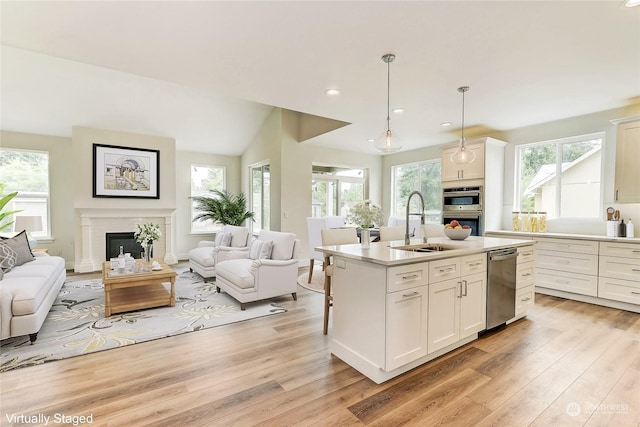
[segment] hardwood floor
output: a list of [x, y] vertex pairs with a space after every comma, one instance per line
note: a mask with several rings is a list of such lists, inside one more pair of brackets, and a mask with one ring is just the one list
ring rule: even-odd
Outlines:
[[9, 425], [10, 415], [43, 415], [92, 416], [92, 426], [289, 426], [397, 426], [401, 425], [506, 426], [638, 426], [640, 422], [640, 315], [633, 313], [538, 294], [536, 302], [528, 317], [388, 382], [377, 385], [329, 353], [329, 336], [322, 336], [322, 295], [300, 288], [297, 302], [286, 296], [277, 301], [288, 309], [287, 313], [120, 348], [0, 374], [1, 410], [0, 425]]

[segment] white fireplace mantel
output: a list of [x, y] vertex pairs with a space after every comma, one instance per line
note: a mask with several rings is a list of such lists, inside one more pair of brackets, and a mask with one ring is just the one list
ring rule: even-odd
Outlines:
[[77, 244], [74, 271], [79, 273], [97, 271], [101, 270], [103, 262], [106, 258], [105, 248], [106, 244], [105, 233], [124, 232], [137, 232], [137, 224], [152, 222], [159, 225], [162, 235], [158, 241], [154, 243], [154, 253], [159, 257], [163, 257], [164, 262], [170, 265], [178, 262], [174, 249], [174, 228], [173, 223], [174, 209], [114, 209], [76, 208], [76, 215], [80, 239], [76, 239]]

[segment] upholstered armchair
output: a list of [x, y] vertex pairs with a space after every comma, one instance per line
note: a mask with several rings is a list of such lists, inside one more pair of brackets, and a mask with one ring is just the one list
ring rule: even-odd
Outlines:
[[211, 278], [216, 278], [216, 265], [226, 259], [231, 251], [248, 251], [250, 240], [249, 228], [229, 225], [225, 225], [221, 231], [217, 233], [214, 241], [203, 241], [199, 242], [198, 247], [189, 251], [189, 266], [191, 272], [195, 272], [202, 276], [206, 282]]
[[248, 251], [241, 251], [231, 252], [226, 260], [219, 263], [216, 268], [216, 285], [220, 293], [221, 289], [240, 302], [241, 310], [245, 309], [246, 303], [266, 299], [291, 293], [293, 299], [297, 300], [298, 259], [301, 244], [295, 234], [275, 231], [262, 230], [257, 239], [253, 240]]

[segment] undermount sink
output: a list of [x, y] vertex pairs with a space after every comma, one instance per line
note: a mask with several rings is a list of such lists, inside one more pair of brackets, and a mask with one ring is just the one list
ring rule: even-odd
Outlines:
[[419, 244], [396, 246], [390, 246], [391, 249], [403, 250], [407, 251], [420, 252], [437, 252], [455, 249], [460, 249], [453, 246], [449, 246], [435, 243], [433, 244]]

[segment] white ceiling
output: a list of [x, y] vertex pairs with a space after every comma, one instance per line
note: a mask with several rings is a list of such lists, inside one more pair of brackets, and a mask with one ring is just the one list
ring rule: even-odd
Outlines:
[[[635, 104], [640, 96], [640, 8], [622, 8], [619, 1], [407, 1], [261, 1], [127, 2], [123, 1], [1, 2], [2, 46], [2, 129], [70, 137], [72, 126], [86, 126], [175, 137], [178, 149], [237, 155], [243, 151], [274, 105], [353, 124], [304, 142], [358, 151], [376, 153], [366, 138], [378, 137], [385, 127], [387, 67], [380, 57], [387, 52], [398, 56], [391, 66], [391, 107], [405, 107], [405, 113], [392, 115], [391, 128], [405, 140], [405, 150], [455, 141], [459, 135], [462, 99], [457, 87], [467, 84], [465, 124], [470, 128], [505, 130]], [[328, 88], [339, 88], [342, 95], [329, 97], [323, 92]], [[447, 120], [454, 124], [447, 129], [439, 125]]]

